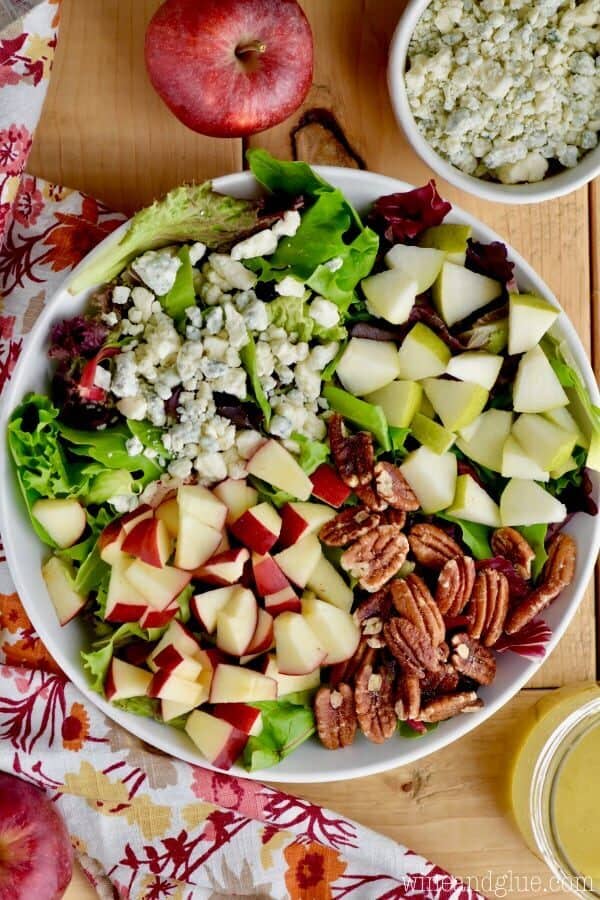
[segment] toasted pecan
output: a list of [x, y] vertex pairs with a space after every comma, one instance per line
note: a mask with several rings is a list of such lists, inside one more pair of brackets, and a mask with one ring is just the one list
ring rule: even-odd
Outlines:
[[353, 743], [357, 728], [357, 720], [354, 705], [354, 692], [348, 684], [339, 683], [333, 689], [324, 685], [320, 687], [315, 696], [314, 703], [314, 709], [318, 735], [323, 745], [328, 749], [333, 750], [348, 746]]
[[535, 553], [527, 541], [516, 529], [507, 526], [494, 530], [491, 539], [491, 547], [495, 554], [508, 560], [513, 566], [516, 572], [526, 581], [531, 578], [531, 572], [532, 562], [535, 558]]
[[384, 624], [383, 634], [388, 648], [400, 665], [403, 673], [423, 678], [427, 672], [439, 672], [441, 661], [441, 653], [439, 648], [434, 647], [427, 632], [420, 629], [407, 619], [402, 617], [396, 617]]
[[425, 567], [436, 570], [440, 570], [448, 560], [458, 556], [462, 556], [463, 552], [457, 543], [442, 529], [430, 523], [420, 523], [412, 527], [408, 535], [409, 544], [413, 555], [418, 562]]
[[329, 546], [344, 547], [366, 534], [380, 523], [380, 516], [368, 510], [362, 506], [357, 506], [344, 509], [323, 525], [319, 533], [320, 540]]
[[396, 685], [396, 700], [394, 708], [397, 718], [402, 721], [410, 719], [416, 720], [419, 716], [421, 701], [421, 687], [419, 679], [413, 675], [402, 674], [398, 679]]
[[434, 699], [422, 707], [420, 713], [420, 721], [427, 723], [433, 723], [443, 721], [453, 717], [460, 713], [466, 713], [475, 711], [483, 706], [483, 701], [479, 698], [475, 692], [471, 691], [445, 695]]
[[390, 670], [384, 666], [374, 669], [371, 665], [367, 664], [362, 666], [356, 678], [355, 691], [355, 706], [358, 722], [363, 733], [369, 740], [375, 743], [382, 743], [391, 738], [396, 731], [397, 719], [394, 709], [393, 686], [393, 680]]
[[374, 468], [375, 489], [377, 493], [390, 507], [404, 511], [416, 511], [420, 506], [417, 497], [399, 468], [390, 462], [384, 461], [378, 461]]
[[409, 620], [418, 628], [427, 633], [434, 648], [442, 643], [445, 636], [445, 625], [440, 611], [423, 579], [411, 572], [405, 579], [395, 579], [390, 586], [392, 602], [397, 612]]
[[368, 592], [377, 592], [396, 573], [405, 560], [409, 548], [406, 536], [391, 525], [380, 525], [361, 537], [342, 554], [340, 561], [342, 568], [359, 581], [359, 585]]
[[334, 413], [329, 420], [328, 431], [330, 446], [335, 466], [343, 482], [352, 488], [370, 483], [373, 477], [374, 459], [374, 452], [372, 434], [363, 431], [348, 436], [341, 415]]
[[506, 621], [504, 630], [509, 634], [513, 634], [519, 631], [533, 620], [538, 613], [548, 606], [574, 578], [577, 555], [576, 544], [572, 537], [565, 533], [558, 533], [552, 540], [548, 547], [548, 558], [544, 566], [540, 585], [534, 591], [512, 610]]
[[492, 647], [499, 639], [503, 632], [509, 605], [509, 584], [505, 575], [497, 570], [489, 568], [484, 568], [477, 573], [473, 589], [469, 608], [472, 613], [472, 619], [468, 631], [470, 636], [481, 641], [487, 647]]
[[495, 678], [496, 670], [496, 661], [490, 650], [482, 645], [479, 641], [471, 637], [466, 633], [461, 633], [453, 636], [451, 640], [452, 650], [451, 663], [459, 673], [483, 685], [491, 684]]
[[438, 577], [435, 599], [441, 613], [446, 616], [455, 617], [461, 614], [470, 598], [475, 579], [475, 565], [472, 558], [461, 555], [448, 560], [443, 566]]

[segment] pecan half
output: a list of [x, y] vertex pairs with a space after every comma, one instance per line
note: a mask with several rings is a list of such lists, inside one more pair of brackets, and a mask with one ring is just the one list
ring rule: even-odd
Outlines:
[[362, 506], [345, 508], [323, 525], [319, 533], [319, 537], [322, 542], [330, 546], [343, 547], [361, 537], [379, 524], [380, 516], [362, 507]]
[[380, 590], [371, 594], [361, 601], [353, 614], [354, 621], [359, 625], [367, 619], [371, 619], [375, 617], [385, 620], [389, 617], [392, 603], [390, 589], [386, 586]]
[[374, 477], [377, 494], [393, 508], [405, 511], [416, 511], [421, 505], [409, 484], [398, 467], [389, 462], [379, 460], [374, 467]]
[[449, 663], [445, 663], [441, 668], [439, 672], [433, 673], [426, 673], [425, 677], [420, 681], [421, 689], [423, 694], [445, 694], [454, 692], [458, 686], [460, 677], [455, 668]]
[[548, 558], [544, 566], [541, 584], [529, 596], [513, 609], [507, 619], [504, 630], [509, 634], [513, 634], [519, 631], [534, 619], [536, 615], [549, 605], [574, 578], [577, 555], [576, 542], [567, 534], [559, 533], [553, 538], [548, 547]]
[[440, 649], [433, 646], [427, 633], [417, 627], [407, 619], [400, 617], [396, 617], [384, 624], [383, 635], [389, 650], [398, 661], [404, 673], [423, 678], [427, 672], [436, 672], [440, 670], [441, 656]]
[[314, 709], [318, 735], [322, 743], [327, 749], [334, 750], [348, 746], [354, 741], [357, 728], [357, 720], [354, 705], [354, 697], [352, 689], [348, 684], [340, 683], [333, 689], [322, 685], [317, 692], [314, 701]]
[[355, 578], [363, 589], [371, 593], [379, 590], [398, 570], [406, 559], [409, 547], [407, 537], [393, 526], [381, 525], [361, 537], [342, 554], [340, 561], [342, 568]]
[[388, 508], [382, 516], [380, 521], [384, 524], [394, 525], [398, 530], [402, 530], [405, 526], [407, 517], [405, 511], [392, 508]]
[[350, 487], [354, 488], [359, 485], [369, 484], [373, 478], [374, 454], [372, 435], [367, 432], [361, 432], [351, 435], [347, 435], [342, 416], [336, 413], [329, 418], [328, 429], [329, 440], [334, 463], [342, 480]]
[[358, 723], [364, 735], [371, 741], [375, 743], [382, 743], [392, 737], [396, 730], [397, 718], [394, 710], [393, 695], [393, 681], [389, 669], [382, 667], [375, 671], [371, 665], [367, 664], [360, 669], [356, 678], [354, 701]]
[[445, 636], [445, 626], [441, 613], [424, 581], [418, 575], [410, 574], [404, 579], [398, 579], [392, 582], [390, 587], [393, 605], [399, 614], [413, 623], [418, 629], [427, 633], [434, 648], [442, 643]]
[[503, 632], [505, 621], [508, 613], [509, 599], [509, 584], [505, 575], [497, 570], [484, 568], [477, 573], [471, 597], [470, 608], [472, 615], [472, 622], [468, 629], [469, 636], [482, 641], [485, 647], [492, 647], [499, 639]]
[[401, 675], [397, 681], [396, 690], [396, 700], [394, 708], [397, 718], [402, 721], [409, 719], [417, 719], [419, 715], [421, 703], [421, 687], [419, 679], [415, 676], [411, 675]]
[[409, 533], [408, 538], [412, 553], [417, 561], [427, 568], [438, 570], [442, 568], [448, 560], [458, 556], [462, 556], [463, 552], [457, 543], [439, 527], [428, 523], [421, 523], [414, 526]]
[[435, 600], [442, 614], [452, 617], [460, 615], [470, 598], [475, 579], [475, 564], [472, 558], [461, 555], [448, 560], [443, 566], [440, 572], [436, 588]]
[[511, 527], [502, 527], [493, 532], [491, 539], [491, 546], [495, 554], [508, 560], [523, 579], [527, 581], [531, 578], [531, 570], [532, 562], [535, 558], [535, 552], [523, 536], [515, 529]]
[[454, 694], [449, 694], [433, 700], [421, 708], [419, 716], [420, 721], [427, 723], [433, 723], [442, 721], [451, 718], [460, 713], [466, 713], [475, 711], [483, 706], [483, 701], [479, 698], [475, 692], [461, 692]]
[[459, 673], [483, 685], [491, 684], [495, 678], [496, 670], [496, 661], [491, 651], [466, 633], [461, 633], [453, 636], [451, 640], [452, 650], [451, 663]]
[[354, 654], [350, 659], [332, 666], [329, 676], [330, 683], [334, 686], [342, 682], [351, 682], [354, 677], [361, 667], [366, 664], [374, 665], [377, 657], [377, 649], [370, 646], [368, 642], [369, 638], [362, 637]]

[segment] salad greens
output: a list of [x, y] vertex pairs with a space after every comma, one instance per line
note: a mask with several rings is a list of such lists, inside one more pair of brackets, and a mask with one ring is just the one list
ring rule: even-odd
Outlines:
[[345, 328], [340, 324], [326, 328], [317, 323], [309, 314], [306, 299], [301, 297], [280, 296], [273, 299], [269, 304], [269, 312], [271, 323], [276, 326], [284, 328], [288, 333], [296, 333], [300, 341], [309, 341], [313, 339], [318, 339], [326, 342], [344, 340], [347, 333]]
[[177, 256], [181, 261], [181, 265], [178, 269], [174, 284], [168, 293], [162, 297], [160, 301], [166, 313], [181, 327], [185, 321], [185, 312], [187, 308], [195, 305], [194, 273], [190, 258], [189, 248], [184, 246], [179, 249]]
[[248, 340], [245, 346], [241, 348], [240, 353], [241, 360], [248, 375], [254, 398], [264, 418], [265, 427], [268, 428], [271, 418], [272, 412], [271, 407], [264, 390], [258, 372], [256, 349], [256, 345], [252, 336], [248, 333]]
[[388, 424], [384, 413], [381, 407], [355, 397], [346, 391], [328, 383], [323, 390], [322, 395], [327, 401], [331, 409], [339, 413], [358, 427], [369, 431], [373, 434], [384, 451], [389, 451], [392, 447]]
[[316, 729], [314, 714], [312, 708], [312, 692], [304, 692], [300, 694], [290, 694], [276, 701], [257, 702], [251, 705], [261, 710], [263, 727], [259, 735], [250, 737], [245, 747], [242, 758], [244, 766], [250, 771], [266, 768], [276, 765], [314, 734]]

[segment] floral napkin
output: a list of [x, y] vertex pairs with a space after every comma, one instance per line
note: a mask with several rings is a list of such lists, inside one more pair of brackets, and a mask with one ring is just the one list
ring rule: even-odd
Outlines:
[[[66, 680], [30, 624], [15, 592], [0, 544], [0, 769], [30, 780], [47, 791], [60, 808], [82, 862], [100, 895], [144, 900], [249, 897], [319, 900], [323, 898], [395, 898], [414, 897], [461, 900], [480, 896], [451, 876], [411, 851], [332, 812], [263, 785], [179, 762], [147, 747], [100, 713]], [[26, 13], [0, 33], [0, 359], [0, 390], [9, 378], [24, 342], [43, 306], [70, 268], [124, 219], [94, 199], [23, 173], [45, 92], [56, 41], [58, 1], [0, 0], [0, 27], [10, 14]]]

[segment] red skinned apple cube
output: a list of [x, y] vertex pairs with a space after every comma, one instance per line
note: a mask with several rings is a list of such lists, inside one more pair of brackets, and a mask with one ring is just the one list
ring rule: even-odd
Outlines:
[[276, 699], [277, 693], [277, 686], [274, 680], [262, 674], [251, 669], [233, 665], [222, 664], [217, 666], [213, 676], [210, 693], [210, 703], [249, 703]]
[[316, 535], [309, 535], [274, 556], [274, 560], [290, 581], [302, 588], [306, 587], [309, 578], [319, 562], [322, 555], [320, 543]]
[[251, 641], [247, 648], [245, 653], [240, 660], [241, 664], [244, 665], [252, 659], [269, 650], [274, 646], [274, 639], [273, 616], [263, 609], [259, 607], [256, 629]]
[[317, 637], [305, 619], [301, 614], [286, 612], [278, 616], [274, 622], [274, 626], [276, 649], [276, 661], [279, 672], [290, 675], [303, 675], [314, 671], [323, 665], [327, 654]]
[[249, 551], [244, 547], [238, 547], [216, 554], [194, 572], [194, 578], [211, 584], [222, 585], [234, 584], [241, 579], [246, 561], [249, 559]]
[[335, 516], [335, 512], [327, 505], [308, 502], [291, 502], [285, 504], [281, 511], [282, 525], [279, 543], [282, 548], [290, 546], [307, 535], [317, 533], [325, 523]]
[[127, 536], [140, 522], [153, 517], [154, 513], [150, 505], [144, 504], [110, 523], [102, 531], [98, 539], [101, 559], [111, 565], [122, 555], [122, 545]]
[[353, 592], [335, 568], [322, 554], [320, 559], [308, 578], [306, 586], [322, 599], [348, 613], [352, 606], [354, 597]]
[[127, 699], [146, 695], [152, 679], [152, 674], [142, 668], [123, 661], [113, 656], [108, 667], [104, 688], [107, 699], [111, 701]]
[[213, 494], [227, 507], [226, 524], [230, 525], [246, 511], [257, 504], [258, 500], [258, 494], [257, 490], [247, 484], [245, 480], [227, 479], [213, 488]]
[[170, 700], [183, 704], [190, 704], [193, 709], [208, 700], [210, 687], [206, 679], [199, 678], [195, 681], [188, 681], [171, 672], [164, 670], [160, 670], [152, 676], [146, 692], [149, 697]]
[[191, 580], [191, 573], [171, 566], [165, 566], [159, 569], [139, 560], [135, 560], [125, 569], [125, 576], [128, 582], [141, 594], [146, 598], [147, 604], [155, 608], [163, 609], [176, 599]]
[[286, 611], [293, 612], [301, 612], [301, 601], [290, 584], [288, 587], [272, 594], [265, 595], [264, 599], [265, 609], [274, 617], [275, 617]]
[[174, 618], [179, 610], [179, 606], [176, 601], [172, 601], [168, 606], [163, 609], [159, 609], [148, 605], [139, 620], [140, 627], [148, 629], [153, 628], [161, 628], [170, 623]]
[[357, 650], [360, 638], [360, 629], [350, 614], [312, 595], [308, 594], [303, 597], [302, 604], [302, 614], [320, 644], [326, 651], [325, 665], [334, 665], [351, 658]]
[[87, 597], [75, 591], [73, 586], [75, 574], [71, 567], [65, 562], [57, 557], [53, 556], [42, 566], [42, 574], [51, 600], [55, 608], [60, 624], [64, 626], [76, 616], [85, 605]]
[[301, 675], [290, 675], [282, 674], [278, 669], [276, 659], [274, 654], [269, 654], [261, 659], [260, 671], [267, 676], [275, 680], [278, 686], [278, 698], [282, 697], [288, 694], [311, 690], [318, 687], [321, 682], [321, 675], [319, 667], [309, 673]]
[[231, 549], [231, 546], [227, 532], [223, 532], [221, 540], [215, 552], [215, 556], [224, 552]]
[[66, 548], [75, 544], [85, 530], [87, 522], [85, 510], [76, 498], [43, 498], [36, 501], [31, 508], [31, 515], [37, 520], [54, 543], [60, 548]]
[[125, 537], [122, 546], [122, 552], [138, 558], [149, 565], [159, 568], [165, 566], [171, 554], [172, 548], [172, 541], [164, 522], [156, 518], [147, 518], [138, 523]]
[[231, 533], [242, 543], [253, 551], [262, 554], [267, 553], [277, 541], [281, 528], [281, 519], [275, 508], [268, 503], [264, 502], [249, 509], [240, 516], [230, 527]]
[[250, 589], [237, 586], [228, 602], [222, 610], [217, 613], [217, 634], [216, 643], [218, 648], [228, 654], [239, 657], [246, 654], [256, 630], [258, 619], [258, 608], [255, 596]]
[[213, 634], [217, 626], [217, 615], [227, 604], [237, 589], [237, 585], [229, 585], [224, 587], [194, 595], [191, 600], [190, 606], [194, 615], [208, 634]]
[[190, 714], [187, 720], [185, 730], [191, 739], [209, 763], [220, 769], [229, 770], [243, 751], [248, 739], [247, 735], [225, 720], [195, 709]]
[[119, 560], [114, 562], [111, 569], [106, 604], [105, 619], [110, 622], [127, 622], [138, 621], [148, 607], [148, 600], [125, 576], [133, 563], [124, 556]]
[[193, 571], [208, 561], [215, 553], [222, 540], [222, 531], [202, 522], [193, 516], [180, 510], [178, 535], [176, 541], [175, 565], [180, 568]]
[[179, 508], [178, 507], [177, 499], [173, 497], [162, 502], [156, 509], [155, 514], [156, 518], [164, 522], [168, 532], [171, 537], [176, 538], [178, 533]]
[[228, 661], [228, 657], [220, 650], [216, 647], [208, 647], [202, 651], [202, 655], [206, 657], [210, 664], [210, 666], [205, 664], [205, 668], [211, 668], [213, 672], [217, 665]]
[[248, 472], [264, 481], [268, 484], [285, 491], [300, 500], [307, 500], [312, 491], [312, 482], [291, 454], [277, 441], [273, 439], [269, 439], [257, 449], [248, 462], [247, 466]]
[[252, 567], [254, 580], [257, 592], [262, 597], [276, 593], [290, 587], [289, 581], [275, 561], [269, 554], [261, 555], [257, 553], [253, 553], [252, 558]]
[[262, 714], [257, 708], [243, 703], [230, 702], [230, 703], [217, 703], [212, 710], [213, 715], [226, 721], [241, 731], [249, 736], [254, 736], [259, 734], [262, 729]]
[[189, 515], [220, 532], [224, 528], [227, 512], [227, 506], [208, 489], [200, 485], [181, 485], [178, 490], [177, 499], [180, 516]]
[[155, 664], [155, 659], [163, 651], [168, 648], [172, 648], [178, 655], [179, 660], [186, 656], [196, 658], [200, 658], [201, 650], [198, 643], [192, 634], [183, 624], [174, 619], [170, 624], [167, 630], [148, 657], [148, 663], [151, 669], [155, 672], [158, 667], [166, 668], [164, 664]]
[[322, 463], [310, 476], [313, 496], [336, 508], [338, 508], [347, 500], [351, 493], [351, 489], [342, 481], [333, 467], [326, 463]]
[[202, 664], [196, 659], [189, 656], [183, 656], [175, 649], [173, 645], [169, 645], [154, 657], [155, 672], [161, 669], [172, 673], [185, 680], [194, 681], [198, 679], [202, 671]]

